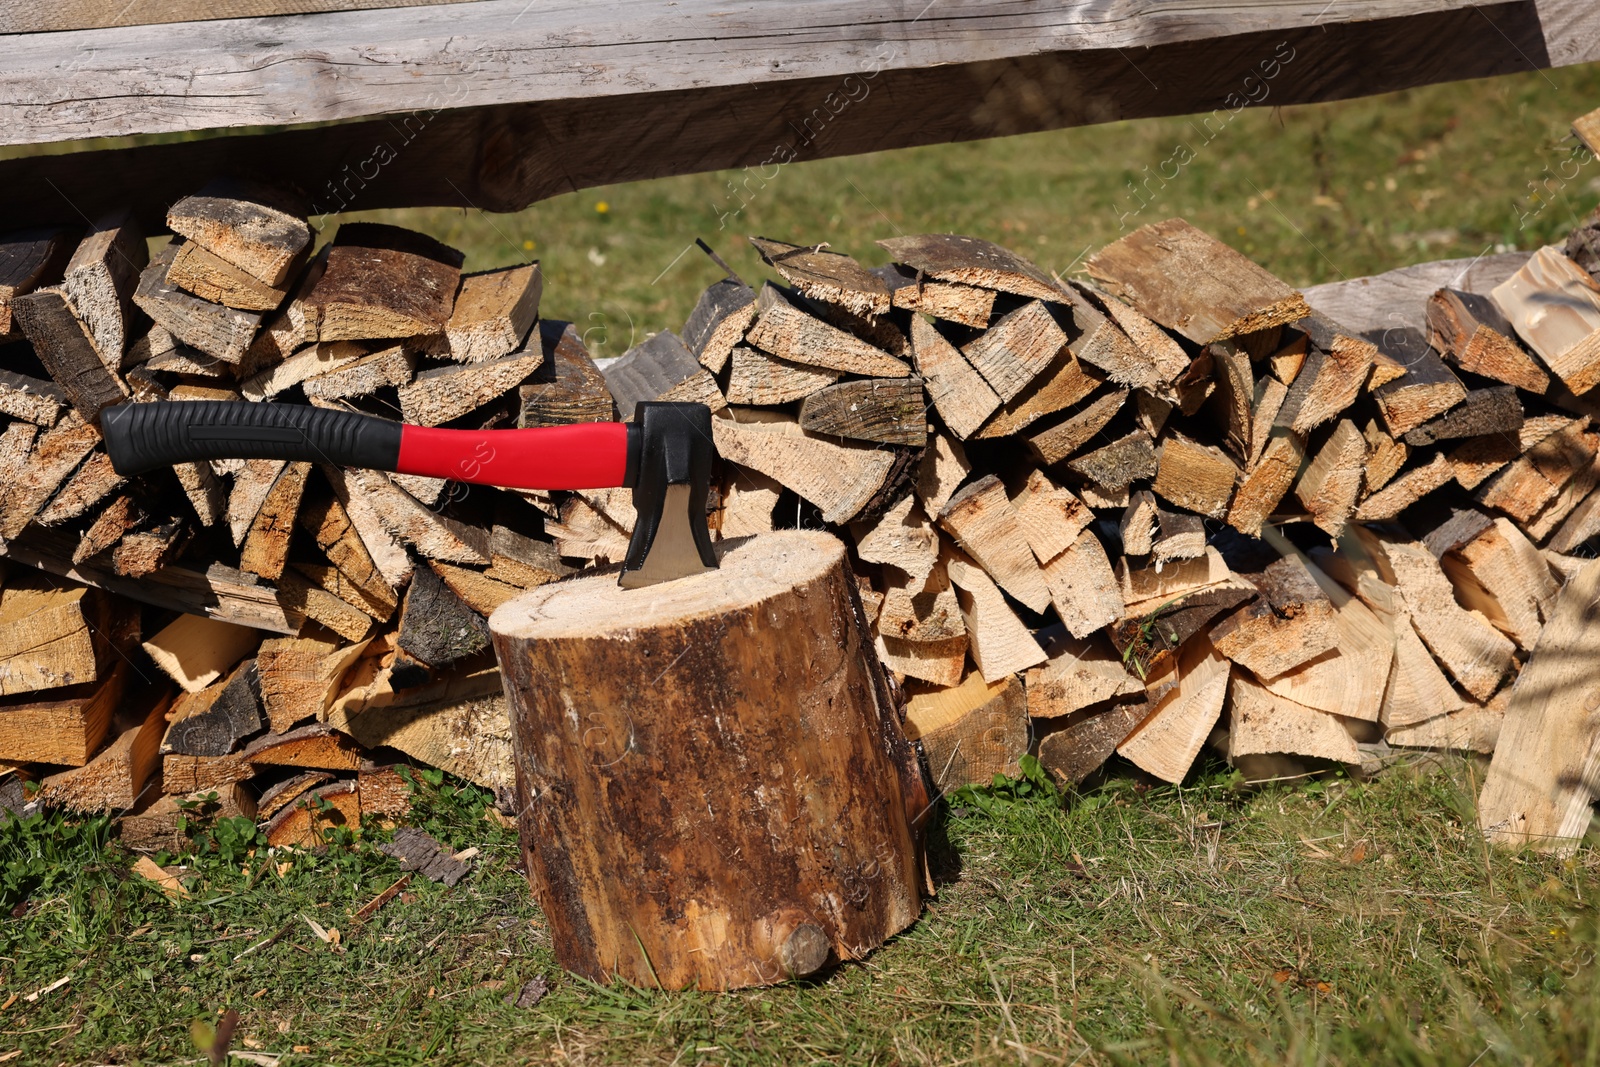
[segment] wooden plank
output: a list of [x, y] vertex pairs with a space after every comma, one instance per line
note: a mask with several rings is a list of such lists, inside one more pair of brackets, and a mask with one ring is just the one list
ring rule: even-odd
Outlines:
[[[1547, 65], [1582, 62], [1596, 51], [1595, 12], [1580, 0], [1494, 5], [1482, 13], [1446, 0], [1359, 0], [1330, 10], [1279, 0], [1238, 11], [1154, 9], [1131, 18], [1097, 3], [1064, 8], [1038, 0], [997, 10], [972, 0], [915, 17], [828, 0], [779, 9], [660, 4], [621, 18], [609, 7], [527, 9], [526, 0], [485, 0], [477, 5], [196, 23], [179, 36], [158, 27], [68, 34], [8, 51], [11, 70], [0, 91], [14, 105], [4, 133], [13, 144], [186, 129], [314, 123], [382, 114], [380, 119], [267, 136], [159, 146], [107, 184], [107, 169], [60, 157], [18, 168], [5, 209], [19, 224], [80, 208], [92, 218], [136, 193], [141, 222], [154, 227], [169, 203], [193, 191], [196, 176], [233, 172], [301, 178], [322, 212], [432, 203], [510, 212], [559, 190], [687, 171], [750, 164], [750, 185], [790, 160], [1034, 130], [1095, 120], [1108, 113], [1082, 107], [1084, 85], [1116, 100], [1115, 118], [1208, 111], [1231, 97], [1243, 107], [1239, 74], [1267, 63], [1273, 106], [1528, 69], [1530, 56]], [[899, 110], [863, 105], [868, 93], [919, 102], [919, 122], [907, 123]], [[997, 86], [1006, 106], [973, 109], [972, 84]], [[1049, 107], [1023, 107], [1022, 87], [1057, 86]], [[326, 92], [326, 70], [341, 71], [341, 92]], [[679, 93], [659, 111], [648, 97]], [[277, 42], [263, 63], [261, 40]], [[404, 150], [407, 165], [387, 166]]]
[[1479, 825], [1489, 839], [1499, 845], [1571, 853], [1590, 826], [1592, 801], [1600, 790], [1600, 746], [1594, 726], [1593, 708], [1600, 705], [1600, 675], [1592, 668], [1600, 654], [1600, 562], [1590, 561], [1562, 590], [1530, 659], [1517, 679], [1478, 804]]

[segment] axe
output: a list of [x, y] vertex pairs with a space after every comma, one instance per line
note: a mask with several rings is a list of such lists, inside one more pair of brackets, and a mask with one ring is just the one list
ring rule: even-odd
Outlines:
[[707, 529], [706, 506], [714, 451], [709, 407], [692, 403], [640, 402], [631, 423], [583, 423], [547, 428], [491, 430], [445, 429], [406, 424], [359, 413], [305, 406], [228, 401], [120, 403], [101, 413], [101, 429], [115, 472], [126, 477], [179, 463], [224, 458], [311, 461], [511, 488], [566, 490], [624, 487], [631, 489], [638, 517], [618, 584], [633, 589], [718, 568]]

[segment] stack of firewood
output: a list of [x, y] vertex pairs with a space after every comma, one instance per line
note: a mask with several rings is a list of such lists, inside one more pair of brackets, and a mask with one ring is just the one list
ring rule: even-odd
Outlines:
[[0, 414], [0, 537], [13, 566], [0, 598], [0, 799], [123, 812], [128, 838], [153, 848], [173, 842], [186, 798], [216, 794], [221, 810], [263, 818], [274, 843], [315, 841], [321, 822], [398, 815], [406, 797], [394, 766], [425, 763], [499, 790], [512, 782], [509, 728], [484, 619], [520, 590], [623, 558], [635, 517], [626, 490], [518, 493], [311, 463], [215, 460], [128, 481], [110, 469], [95, 423], [108, 404], [223, 398], [342, 407], [439, 427], [546, 426], [625, 417], [641, 399], [709, 403], [723, 472], [710, 521], [722, 540], [793, 526], [828, 527], [852, 545], [860, 596], [882, 663], [905, 687], [907, 724], [943, 788], [1014, 772], [1029, 746], [1060, 779], [1080, 783], [1117, 752], [1153, 776], [1182, 781], [1209, 738], [1238, 764], [1269, 755], [1358, 764], [1367, 745], [1491, 751], [1513, 682], [1582, 546], [1600, 531], [1600, 443], [1586, 395], [1600, 380], [1600, 291], [1588, 272], [1592, 227], [1573, 234], [1573, 256], [1545, 248], [1490, 297], [1441, 289], [1426, 309], [1430, 332], [1359, 336], [1312, 310], [1301, 293], [1181, 219], [1146, 226], [1090, 257], [1085, 279], [1062, 280], [990, 242], [944, 234], [884, 240], [891, 264], [871, 269], [824, 246], [752, 239], [780, 280], [755, 289], [731, 274], [704, 292], [680, 333], [662, 332], [600, 368], [569, 324], [540, 318], [537, 264], [462, 276], [460, 254], [419, 233], [349, 222], [317, 253], [303, 212], [281, 191], [217, 182], [170, 209], [171, 241], [154, 252], [126, 217], [103, 220], [87, 234], [36, 231], [0, 241]]

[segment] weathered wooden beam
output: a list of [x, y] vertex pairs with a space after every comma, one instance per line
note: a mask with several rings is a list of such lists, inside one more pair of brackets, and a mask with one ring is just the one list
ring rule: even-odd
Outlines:
[[[611, 6], [527, 8], [525, 0], [488, 0], [484, 3], [195, 23], [184, 28], [138, 27], [36, 35], [0, 54], [5, 144], [42, 143], [112, 135], [376, 118], [266, 134], [5, 162], [0, 169], [9, 192], [0, 225], [18, 226], [49, 218], [78, 222], [134, 200], [140, 223], [158, 227], [165, 209], [211, 176], [235, 172], [294, 182], [306, 190], [317, 213], [432, 204], [510, 211], [571, 188], [743, 165], [753, 186], [784, 162], [1165, 114], [1216, 113], [1212, 128], [1251, 99], [1240, 89], [1246, 75], [1271, 88], [1260, 103], [1304, 103], [1587, 61], [1600, 54], [1600, 12], [1581, 0], [1536, 0], [1464, 8], [1450, 0], [1358, 0], [1332, 7], [1281, 0], [1239, 9], [1157, 9], [1130, 16], [1110, 0], [1087, 0], [1064, 7], [1039, 0], [1004, 7], [964, 0], [916, 14], [894, 7], [865, 8], [840, 0], [728, 8], [709, 1], [641, 6], [624, 18]], [[329, 67], [341, 71], [341, 92], [325, 91]], [[916, 106], [918, 123], [882, 101]], [[991, 106], [970, 106], [979, 91]]]

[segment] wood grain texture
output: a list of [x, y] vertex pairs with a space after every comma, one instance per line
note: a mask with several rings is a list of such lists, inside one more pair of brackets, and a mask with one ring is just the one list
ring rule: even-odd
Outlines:
[[[1445, 0], [1327, 5], [1281, 0], [1238, 10], [1157, 9], [1130, 16], [1110, 0], [1081, 0], [1065, 8], [1035, 0], [1001, 10], [973, 0], [913, 16], [892, 8], [867, 12], [842, 0], [777, 9], [690, 4], [647, 8], [631, 17], [567, 2], [523, 12], [526, 0], [487, 0], [468, 9], [447, 6], [193, 24], [181, 37], [185, 60], [164, 63], [176, 36], [160, 27], [59, 33], [16, 49], [0, 90], [14, 116], [4, 130], [14, 144], [169, 130], [307, 123], [383, 114], [372, 121], [250, 138], [223, 138], [118, 158], [121, 189], [75, 159], [21, 167], [6, 219], [69, 218], [64, 197], [93, 218], [136, 190], [141, 222], [153, 227], [168, 204], [192, 192], [197, 176], [232, 172], [299, 178], [321, 212], [433, 203], [512, 211], [559, 190], [733, 165], [766, 174], [789, 159], [967, 139], [1110, 120], [1245, 106], [1240, 79], [1277, 59], [1272, 104], [1307, 102], [1582, 61], [1595, 55], [1597, 13], [1579, 0], [1541, 0], [1467, 9]], [[872, 96], [916, 102], [920, 121], [905, 123], [903, 107], [860, 106]], [[1141, 49], [1136, 70], [1125, 60], [1128, 48]], [[325, 91], [336, 69], [342, 92]]]
[[[720, 989], [782, 981], [790, 974], [782, 949], [806, 925], [826, 940], [825, 958], [857, 959], [912, 922], [920, 910], [919, 854], [913, 825], [927, 799], [865, 635], [842, 543], [820, 532], [782, 532], [751, 539], [723, 554], [721, 569], [658, 588], [667, 591], [641, 602], [604, 576], [540, 587], [498, 609], [491, 624], [510, 699], [518, 756], [518, 799], [527, 866], [564, 966], [602, 982], [619, 977], [643, 986]], [[826, 793], [813, 788], [822, 779], [835, 783]], [[759, 761], [759, 776], [742, 770]]]

